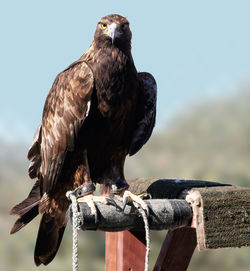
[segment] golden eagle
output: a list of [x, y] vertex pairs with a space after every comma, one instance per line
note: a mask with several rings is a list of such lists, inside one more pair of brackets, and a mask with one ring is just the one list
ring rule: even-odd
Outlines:
[[66, 212], [70, 203], [65, 195], [67, 191], [83, 186], [83, 196], [94, 192], [94, 183], [101, 183], [101, 193], [107, 195], [112, 193], [123, 194], [129, 187], [124, 176], [124, 164], [126, 156], [135, 154], [147, 141], [151, 135], [155, 123], [156, 105], [156, 82], [151, 74], [137, 71], [135, 67], [131, 53], [131, 33], [128, 20], [120, 15], [114, 14], [103, 17], [98, 23], [92, 44], [79, 60], [73, 63], [66, 69], [58, 74], [46, 99], [42, 117], [42, 122], [36, 132], [31, 146], [28, 153], [28, 158], [31, 162], [29, 168], [29, 177], [37, 180], [27, 198], [11, 210], [11, 214], [20, 215], [11, 230], [14, 234], [32, 220], [39, 212], [42, 216], [36, 243], [34, 257], [36, 265], [51, 263], [57, 252], [67, 223]]

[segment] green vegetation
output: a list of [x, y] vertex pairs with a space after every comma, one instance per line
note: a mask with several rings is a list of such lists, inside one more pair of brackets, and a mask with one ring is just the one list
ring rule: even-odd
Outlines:
[[[212, 180], [244, 186], [250, 186], [250, 123], [249, 119], [250, 113], [250, 90], [246, 89], [231, 96], [218, 99], [211, 99], [192, 106], [188, 106], [163, 129], [157, 131], [147, 145], [136, 156], [127, 159], [126, 174], [127, 178], [136, 177], [153, 177]], [[23, 271], [36, 270], [33, 262], [33, 253], [39, 220], [38, 218], [14, 236], [8, 236], [9, 229], [16, 218], [8, 216], [9, 208], [24, 198], [31, 188], [33, 181], [28, 180], [26, 173], [27, 164], [26, 157], [27, 146], [17, 145], [8, 145], [0, 141], [1, 153], [0, 174], [1, 196], [0, 201], [1, 219], [0, 232], [1, 236], [0, 249], [0, 270], [13, 271]], [[205, 252], [196, 252], [188, 270], [197, 271], [220, 270], [230, 270], [245, 271], [249, 270], [250, 262], [249, 258], [250, 248], [242, 248], [240, 249], [224, 249]], [[79, 241], [80, 247], [80, 270], [104, 270], [104, 232], [81, 232]], [[71, 227], [68, 227], [58, 254], [55, 260], [48, 267], [40, 266], [37, 270], [71, 270]], [[151, 262], [151, 270], [157, 256], [166, 232], [152, 232], [152, 246], [150, 258]]]

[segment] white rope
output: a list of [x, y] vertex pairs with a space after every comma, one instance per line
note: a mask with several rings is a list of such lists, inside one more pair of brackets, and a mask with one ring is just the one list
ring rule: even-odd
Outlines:
[[149, 226], [147, 216], [145, 211], [138, 203], [134, 202], [133, 203], [134, 205], [138, 210], [142, 216], [144, 223], [145, 232], [146, 244], [145, 262], [144, 271], [148, 271], [149, 269], [149, 261], [150, 243], [150, 239]]
[[74, 271], [78, 271], [78, 231], [80, 228], [80, 217], [81, 213], [79, 211], [78, 213], [78, 208], [77, 199], [73, 192], [74, 191], [68, 191], [66, 194], [67, 198], [71, 200], [72, 204], [72, 210], [73, 214], [72, 219], [73, 235], [72, 254], [72, 270]]

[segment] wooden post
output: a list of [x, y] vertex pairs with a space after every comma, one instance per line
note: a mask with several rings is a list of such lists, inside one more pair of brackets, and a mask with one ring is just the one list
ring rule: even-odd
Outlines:
[[144, 269], [146, 248], [145, 243], [146, 245], [145, 238], [145, 232], [141, 231], [123, 231], [121, 232], [106, 232], [105, 257], [105, 271], [130, 271], [134, 270], [139, 271], [143, 271]]
[[174, 230], [169, 230], [163, 244], [159, 255], [157, 261], [153, 270], [156, 271], [183, 271], [187, 270], [190, 261], [197, 243], [196, 234], [196, 229], [189, 227], [185, 227], [181, 228], [178, 228]]

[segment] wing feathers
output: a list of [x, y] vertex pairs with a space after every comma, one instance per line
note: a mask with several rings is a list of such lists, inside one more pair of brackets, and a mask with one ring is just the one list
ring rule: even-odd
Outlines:
[[138, 152], [141, 147], [147, 142], [151, 135], [155, 124], [156, 112], [156, 107], [157, 87], [156, 82], [153, 76], [150, 73], [142, 72], [138, 74], [141, 90], [141, 99], [143, 103], [143, 107], [140, 113], [141, 116], [138, 121], [133, 135], [132, 140], [130, 145], [129, 154], [131, 156], [137, 152]]
[[60, 174], [67, 151], [73, 151], [78, 133], [88, 112], [94, 81], [92, 72], [86, 63], [82, 61], [77, 61], [71, 65], [65, 70], [57, 76], [54, 82], [46, 100], [43, 113], [42, 125], [38, 129], [35, 135], [32, 145], [28, 154], [28, 158], [32, 160], [29, 169], [29, 173], [32, 178], [38, 177], [39, 173], [43, 176], [43, 191], [48, 193], [53, 190], [53, 188]]
[[32, 144], [28, 152], [28, 154], [27, 156], [30, 161], [31, 159], [31, 162], [29, 166], [28, 171], [30, 178], [33, 178], [31, 179], [38, 177], [41, 163], [40, 145], [41, 143], [41, 124], [37, 129], [34, 136]]

